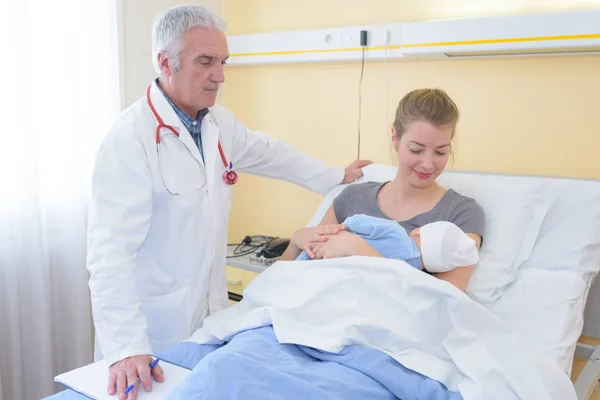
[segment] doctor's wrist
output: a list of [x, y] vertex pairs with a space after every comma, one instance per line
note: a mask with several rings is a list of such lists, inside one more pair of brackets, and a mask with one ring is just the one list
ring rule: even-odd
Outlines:
[[129, 345], [125, 347], [112, 352], [103, 350], [103, 354], [106, 364], [110, 366], [125, 359], [137, 356], [149, 355], [152, 354], [152, 348], [148, 340], [146, 339]]

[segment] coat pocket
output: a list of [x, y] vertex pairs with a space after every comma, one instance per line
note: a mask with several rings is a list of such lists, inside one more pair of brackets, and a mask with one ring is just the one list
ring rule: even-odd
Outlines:
[[147, 322], [147, 332], [154, 354], [158, 353], [166, 349], [179, 343], [190, 335], [190, 299], [188, 287], [182, 287], [174, 292], [164, 295], [148, 298], [141, 299], [141, 311], [146, 316]]

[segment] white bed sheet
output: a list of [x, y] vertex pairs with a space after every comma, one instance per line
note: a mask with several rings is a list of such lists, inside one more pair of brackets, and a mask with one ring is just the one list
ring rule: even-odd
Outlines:
[[354, 344], [383, 351], [408, 368], [439, 381], [451, 390], [460, 391], [465, 400], [492, 399], [537, 399], [560, 400], [575, 399], [575, 392], [567, 375], [546, 354], [531, 346], [526, 338], [503, 320], [446, 282], [431, 277], [399, 260], [365, 257], [349, 257], [325, 260], [277, 262], [253, 280], [244, 292], [244, 298], [240, 303], [208, 317], [201, 328], [188, 340], [200, 343], [222, 343], [238, 332], [271, 324], [280, 343], [293, 343], [335, 353], [345, 346]]
[[566, 375], [570, 375], [577, 341], [582, 330], [584, 319], [585, 297], [587, 292], [586, 283], [578, 273], [571, 271], [552, 271], [541, 269], [527, 269], [518, 271], [516, 280], [506, 288], [501, 299], [491, 304], [484, 304], [484, 306], [516, 330], [537, 349], [557, 362]]

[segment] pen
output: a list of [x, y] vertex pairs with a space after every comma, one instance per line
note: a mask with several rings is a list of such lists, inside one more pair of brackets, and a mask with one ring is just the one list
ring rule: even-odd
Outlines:
[[137, 384], [140, 380], [140, 378], [138, 375], [138, 378], [126, 389], [125, 394], [126, 395], [134, 389], [136, 382]]
[[[134, 389], [135, 385], [135, 384], [139, 382], [141, 378], [138, 375], [138, 377], [133, 383], [129, 385], [125, 392], [126, 396], [128, 394]], [[150, 369], [152, 370], [157, 364], [159, 362], [159, 358], [156, 358], [150, 365]]]

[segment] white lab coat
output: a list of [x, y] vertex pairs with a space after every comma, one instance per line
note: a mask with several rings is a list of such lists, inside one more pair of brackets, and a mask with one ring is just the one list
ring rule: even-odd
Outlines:
[[225, 270], [228, 219], [230, 210], [232, 187], [224, 183], [222, 176], [225, 170], [216, 143], [220, 139], [227, 161], [232, 160], [237, 171], [290, 181], [322, 195], [343, 180], [343, 168], [329, 168], [322, 162], [307, 156], [282, 142], [247, 128], [222, 106], [215, 105], [203, 119], [201, 132], [206, 167], [191, 136], [154, 82], [151, 88], [152, 103], [166, 124], [174, 126], [179, 133], [179, 139], [167, 129], [161, 129], [160, 161], [162, 174], [171, 191], [182, 191], [176, 197], [167, 192], [160, 175], [155, 138], [157, 123], [144, 97], [125, 111], [104, 141], [98, 153], [93, 177], [88, 239], [88, 267], [91, 277], [89, 282], [96, 333], [96, 359], [104, 357], [109, 365], [128, 356], [139, 354], [155, 354], [187, 338], [201, 326], [206, 316], [228, 306]]

